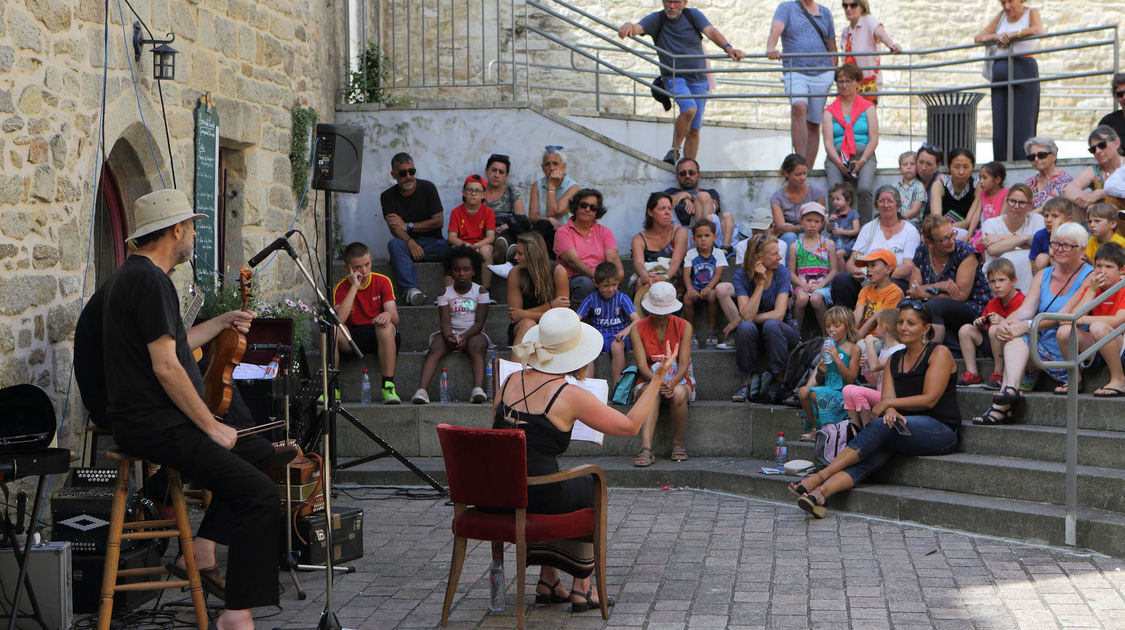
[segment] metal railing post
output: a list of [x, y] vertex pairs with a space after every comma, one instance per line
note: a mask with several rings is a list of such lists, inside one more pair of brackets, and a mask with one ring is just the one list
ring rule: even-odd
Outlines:
[[1009, 45], [1007, 56], [1007, 72], [1006, 76], [1007, 82], [1007, 100], [1006, 104], [1007, 108], [1006, 119], [1006, 160], [1010, 162], [1013, 158], [1014, 113], [1014, 87], [1012, 82], [1014, 77], [1013, 53], [1013, 46]]
[[601, 50], [596, 51], [597, 63], [595, 67], [595, 112], [601, 112], [600, 99], [601, 94], [600, 90], [601, 62]]
[[1068, 371], [1067, 404], [1066, 463], [1065, 482], [1065, 501], [1066, 505], [1065, 528], [1065, 545], [1076, 546], [1077, 457], [1077, 433], [1079, 366], [1078, 330], [1076, 322], [1072, 322], [1071, 334], [1069, 335], [1067, 356], [1073, 359]]

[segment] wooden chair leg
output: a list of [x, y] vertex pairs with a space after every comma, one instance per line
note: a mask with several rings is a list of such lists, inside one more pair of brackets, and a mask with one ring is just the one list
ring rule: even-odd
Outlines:
[[600, 603], [603, 619], [608, 620], [609, 616], [608, 609], [608, 596], [606, 584], [606, 541], [605, 537], [606, 533], [604, 527], [595, 533], [593, 539], [596, 580]]
[[123, 463], [118, 466], [118, 472], [114, 487], [114, 495], [111, 512], [99, 607], [97, 630], [109, 630], [113, 608], [113, 601], [120, 555], [121, 536], [124, 522], [129, 480], [129, 467], [127, 463]]
[[517, 607], [518, 618], [517, 623], [517, 629], [523, 630], [525, 626], [525, 592], [527, 548], [526, 537], [526, 508], [518, 508], [515, 514], [516, 526], [515, 530], [516, 536], [516, 567], [518, 596]]
[[189, 579], [191, 597], [199, 630], [207, 630], [209, 622], [201, 581], [199, 576], [197, 562], [194, 552], [194, 544], [179, 472], [170, 468], [166, 468], [170, 493], [178, 529], [180, 533], [180, 543]]
[[441, 620], [441, 626], [446, 626], [458, 583], [462, 570], [466, 554], [467, 540], [465, 537], [455, 537], [450, 568]]

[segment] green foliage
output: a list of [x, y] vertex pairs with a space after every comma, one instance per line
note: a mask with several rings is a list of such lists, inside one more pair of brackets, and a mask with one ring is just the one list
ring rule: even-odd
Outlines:
[[198, 289], [203, 293], [204, 303], [198, 315], [202, 319], [211, 318], [232, 310], [242, 309], [241, 293], [237, 282], [231, 281], [222, 281], [218, 288], [209, 290], [202, 286]]
[[286, 298], [274, 304], [258, 303], [256, 310], [259, 317], [280, 318], [290, 318], [294, 320], [294, 347], [301, 346], [309, 337], [314, 314], [313, 309], [301, 301]]
[[388, 77], [388, 67], [391, 63], [389, 57], [373, 42], [368, 42], [367, 47], [357, 58], [357, 64], [358, 68], [350, 73], [345, 99], [347, 103], [380, 103], [389, 105], [407, 102], [409, 99], [401, 99], [390, 95], [385, 87]]
[[[275, 303], [270, 303], [251, 296], [249, 308], [257, 313], [258, 317], [273, 318], [290, 318], [294, 320], [294, 345], [299, 346], [309, 339], [314, 311], [301, 300], [283, 299]], [[205, 301], [198, 316], [201, 319], [211, 318], [233, 310], [242, 309], [241, 293], [237, 282], [227, 280], [223, 282], [218, 290], [209, 291], [202, 289]]]
[[289, 156], [291, 162], [292, 180], [292, 187], [295, 194], [300, 196], [305, 189], [310, 167], [310, 138], [318, 119], [315, 109], [295, 106], [292, 110], [291, 150]]

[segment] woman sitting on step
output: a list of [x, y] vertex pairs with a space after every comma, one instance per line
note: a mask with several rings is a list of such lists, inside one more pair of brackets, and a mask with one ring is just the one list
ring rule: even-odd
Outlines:
[[893, 455], [937, 455], [951, 453], [958, 445], [961, 416], [956, 397], [956, 363], [949, 349], [933, 341], [932, 315], [924, 302], [909, 300], [899, 303], [898, 338], [905, 347], [892, 355], [884, 371], [881, 401], [872, 409], [872, 414], [882, 419], [870, 422], [833, 460], [830, 465], [789, 488], [798, 498], [798, 506], [818, 519], [825, 517], [827, 497], [853, 487], [884, 466]]
[[512, 260], [515, 266], [507, 284], [507, 295], [508, 311], [511, 322], [508, 329], [508, 345], [513, 346], [519, 344], [527, 330], [536, 325], [542, 315], [550, 308], [569, 307], [569, 285], [565, 267], [551, 262], [546, 244], [541, 235], [534, 232], [524, 232], [517, 237], [516, 248]]

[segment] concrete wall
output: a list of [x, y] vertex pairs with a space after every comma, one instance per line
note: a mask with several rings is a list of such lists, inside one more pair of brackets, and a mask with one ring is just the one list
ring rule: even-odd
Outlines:
[[[315, 107], [322, 120], [331, 120], [335, 72], [326, 70], [338, 58], [328, 48], [336, 30], [334, 13], [326, 0], [251, 2], [247, 0], [156, 0], [134, 4], [157, 37], [170, 31], [176, 34], [176, 80], [163, 85], [172, 150], [166, 148], [159, 96], [153, 81], [150, 46], [130, 70], [133, 15], [126, 14], [124, 28], [117, 3], [111, 3], [107, 51], [104, 6], [100, 0], [32, 0], [0, 3], [0, 215], [0, 387], [29, 381], [51, 393], [57, 413], [62, 413], [70, 381], [73, 331], [82, 301], [95, 289], [91, 242], [96, 177], [108, 156], [125, 200], [127, 225], [132, 226], [132, 202], [139, 194], [171, 184], [170, 165], [174, 163], [179, 187], [191, 195], [194, 163], [192, 110], [205, 91], [214, 95], [220, 116], [220, 145], [232, 151], [229, 164], [231, 183], [228, 224], [233, 230], [227, 251], [235, 266], [292, 221], [298, 201], [290, 186], [290, 108], [296, 105]], [[265, 297], [296, 285], [294, 272], [279, 263], [256, 285]], [[76, 388], [71, 389], [63, 445], [77, 448], [76, 433], [82, 429], [82, 408]], [[105, 116], [101, 116], [103, 57], [107, 55]], [[313, 238], [311, 212], [297, 224]], [[102, 125], [106, 152], [98, 152], [98, 138]], [[182, 286], [187, 277], [180, 272], [175, 279]]]
[[[375, 110], [358, 108], [337, 112], [338, 121], [363, 126], [367, 130], [363, 163], [362, 191], [357, 195], [337, 195], [339, 229], [336, 237], [345, 241], [360, 240], [371, 246], [377, 258], [385, 258], [389, 233], [381, 216], [379, 194], [394, 183], [390, 175], [390, 157], [401, 150], [412, 154], [420, 177], [435, 182], [447, 213], [461, 203], [460, 192], [465, 175], [483, 172], [485, 158], [493, 152], [510, 155], [513, 166], [509, 182], [527, 199], [532, 182], [542, 175], [538, 167], [544, 145], [555, 144], [566, 147], [569, 175], [581, 185], [602, 190], [609, 211], [601, 222], [614, 230], [620, 249], [628, 251], [630, 239], [641, 229], [648, 193], [677, 185], [671, 167], [579, 124], [575, 121], [530, 107], [502, 108], [423, 108]], [[776, 171], [786, 151], [766, 149], [763, 160], [774, 165], [768, 169], [715, 171], [705, 167], [704, 185], [719, 190], [724, 208], [742, 221], [751, 208], [768, 205], [769, 196], [783, 183]], [[1013, 164], [1007, 181], [1024, 181], [1033, 171], [1024, 164]], [[899, 178], [896, 167], [879, 169], [878, 183], [892, 183]], [[1089, 160], [1061, 160], [1059, 164], [1076, 175]], [[815, 170], [810, 179], [824, 185], [823, 173]]]

